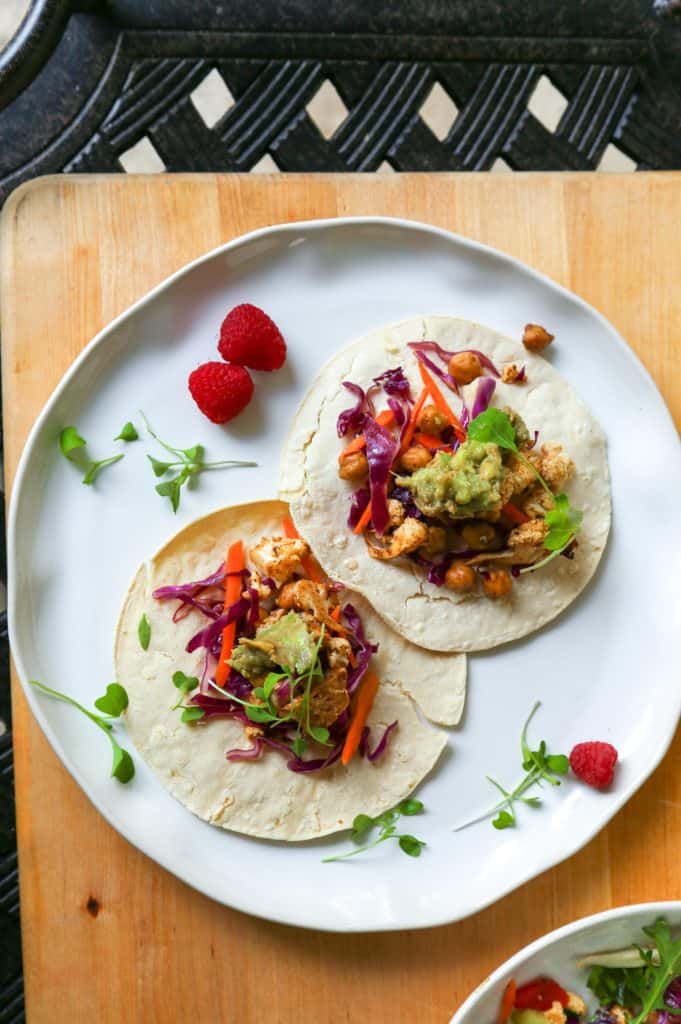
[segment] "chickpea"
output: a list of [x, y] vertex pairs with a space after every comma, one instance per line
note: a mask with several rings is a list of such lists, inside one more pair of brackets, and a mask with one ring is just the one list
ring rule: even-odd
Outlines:
[[338, 472], [341, 479], [352, 481], [358, 481], [366, 477], [368, 473], [368, 461], [364, 452], [360, 451], [351, 454], [339, 460], [339, 468]]
[[545, 328], [539, 325], [530, 323], [525, 326], [522, 341], [524, 346], [529, 350], [535, 352], [543, 351], [554, 339], [554, 335], [547, 332]]
[[476, 574], [474, 570], [464, 562], [460, 561], [454, 561], [446, 572], [444, 580], [446, 586], [454, 591], [461, 593], [469, 592], [475, 588], [476, 582]]
[[424, 467], [430, 463], [432, 457], [430, 452], [422, 445], [413, 445], [402, 454], [400, 461], [403, 468], [408, 472], [414, 472]]
[[425, 544], [419, 549], [425, 558], [431, 558], [447, 550], [447, 531], [443, 527], [435, 526], [428, 526], [428, 536]]
[[418, 429], [425, 434], [439, 436], [442, 431], [449, 425], [445, 416], [433, 405], [429, 405], [423, 409], [418, 419]]
[[479, 359], [474, 353], [465, 351], [453, 355], [449, 361], [448, 366], [448, 371], [458, 385], [466, 385], [482, 375], [482, 366]]
[[488, 597], [496, 599], [507, 596], [511, 590], [512, 586], [512, 578], [508, 571], [502, 569], [500, 570], [491, 570], [483, 580], [483, 587]]
[[473, 521], [464, 525], [461, 530], [462, 537], [467, 547], [471, 549], [483, 551], [498, 550], [502, 545], [502, 541], [500, 536], [494, 525], [488, 522], [480, 521]]

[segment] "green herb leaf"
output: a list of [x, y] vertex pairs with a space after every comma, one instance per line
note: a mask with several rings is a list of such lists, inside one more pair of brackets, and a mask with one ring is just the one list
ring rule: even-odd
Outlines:
[[354, 818], [351, 833], [351, 838], [355, 843], [359, 843], [366, 839], [371, 831], [375, 828], [380, 828], [378, 838], [373, 841], [350, 851], [323, 859], [324, 863], [342, 860], [355, 856], [375, 847], [390, 839], [397, 839], [400, 849], [410, 857], [419, 857], [422, 849], [426, 844], [412, 835], [398, 833], [395, 823], [402, 814], [410, 816], [423, 812], [423, 805], [420, 801], [408, 799], [400, 803], [397, 807], [387, 811], [375, 818], [365, 814], [359, 814]]
[[121, 440], [127, 442], [132, 442], [139, 439], [139, 434], [131, 421], [128, 421], [123, 427], [119, 433], [113, 440]]
[[198, 444], [189, 448], [182, 450], [182, 454], [191, 462], [197, 464], [203, 463], [204, 449], [202, 445]]
[[330, 734], [328, 728], [316, 726], [311, 726], [308, 731], [309, 735], [318, 743], [324, 745], [328, 745]]
[[147, 454], [147, 457], [151, 464], [155, 476], [160, 477], [164, 475], [173, 465], [177, 465], [178, 463], [163, 462]]
[[545, 520], [549, 530], [544, 540], [544, 549], [551, 551], [561, 551], [580, 529], [583, 517], [582, 512], [574, 509], [570, 506], [568, 496], [564, 493], [558, 493], [554, 499], [554, 507], [546, 513]]
[[[134, 776], [134, 764], [129, 753], [119, 746], [112, 733], [113, 726], [110, 720], [106, 719], [90, 711], [69, 695], [53, 689], [35, 680], [31, 680], [29, 684], [52, 698], [75, 707], [107, 735], [113, 752], [112, 776], [122, 783], [128, 783]], [[128, 697], [124, 688], [119, 683], [112, 683], [107, 688], [106, 693], [95, 701], [95, 706], [100, 710], [113, 717], [118, 717], [128, 704]]]
[[352, 826], [351, 838], [355, 841], [361, 841], [374, 826], [374, 819], [366, 814], [359, 814], [354, 818]]
[[125, 457], [122, 452], [117, 455], [94, 462], [90, 462], [82, 482], [85, 486], [93, 484], [98, 475], [103, 469], [120, 461]]
[[177, 688], [184, 694], [199, 686], [199, 678], [187, 676], [184, 672], [179, 670], [173, 673], [172, 679], [173, 685]]
[[412, 835], [404, 834], [399, 837], [399, 847], [404, 853], [412, 857], [419, 857], [423, 848], [426, 844]]
[[478, 441], [482, 443], [493, 443], [502, 448], [513, 451], [517, 451], [516, 437], [515, 430], [509, 416], [503, 411], [496, 407], [490, 407], [473, 419], [469, 425], [466, 439]]
[[111, 737], [113, 748], [113, 759], [111, 775], [124, 784], [128, 783], [134, 776], [135, 772], [134, 764], [131, 756], [128, 751], [120, 747]]
[[147, 617], [146, 613], [143, 613], [138, 624], [138, 637], [141, 648], [146, 651], [148, 649], [151, 637], [151, 626]]
[[94, 701], [94, 705], [97, 709], [114, 718], [118, 718], [128, 706], [129, 701], [127, 693], [124, 687], [118, 683], [115, 682], [108, 685], [105, 694]]
[[205, 712], [202, 708], [194, 706], [189, 707], [185, 707], [182, 712], [181, 719], [182, 723], [190, 723], [198, 720], [204, 717]]
[[269, 711], [267, 707], [245, 703], [244, 708], [245, 712], [250, 721], [257, 723], [266, 723], [279, 720], [278, 716]]
[[302, 736], [296, 736], [292, 743], [292, 749], [294, 754], [299, 757], [304, 753], [307, 748], [307, 743]]
[[61, 451], [64, 456], [71, 461], [75, 452], [86, 445], [86, 441], [79, 435], [76, 428], [72, 426], [67, 426], [61, 431], [59, 441]]
[[515, 816], [510, 812], [503, 810], [502, 809], [494, 819], [493, 818], [492, 824], [495, 829], [501, 830], [515, 826]]
[[569, 760], [564, 754], [548, 754], [546, 741], [542, 740], [536, 750], [531, 749], [527, 740], [528, 728], [535, 714], [540, 706], [540, 702], [536, 702], [522, 728], [520, 742], [522, 767], [526, 774], [519, 784], [511, 792], [488, 776], [488, 781], [498, 789], [503, 799], [488, 811], [456, 827], [454, 831], [460, 831], [478, 822], [495, 816], [491, 822], [494, 828], [502, 830], [513, 826], [517, 823], [513, 805], [519, 801], [532, 807], [540, 806], [541, 800], [536, 796], [524, 796], [527, 791], [546, 782], [553, 786], [561, 786], [560, 779], [554, 777], [567, 774], [569, 767]]
[[175, 477], [168, 481], [158, 484], [155, 489], [158, 494], [162, 496], [167, 496], [170, 500], [173, 511], [175, 514], [179, 507], [180, 501], [181, 489], [187, 478], [188, 474], [186, 468]]
[[569, 758], [565, 755], [550, 755], [545, 759], [549, 770], [555, 774], [562, 775], [566, 775], [569, 771]]

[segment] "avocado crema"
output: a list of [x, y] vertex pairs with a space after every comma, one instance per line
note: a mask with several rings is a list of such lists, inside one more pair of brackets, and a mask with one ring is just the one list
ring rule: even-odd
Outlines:
[[229, 664], [246, 679], [255, 680], [270, 672], [284, 670], [299, 675], [309, 669], [314, 658], [316, 642], [308, 630], [304, 620], [300, 614], [291, 611], [276, 621], [265, 624], [258, 628], [253, 638], [242, 637], [232, 653]]
[[425, 515], [440, 519], [457, 519], [474, 517], [483, 513], [496, 511], [502, 506], [501, 487], [507, 472], [502, 463], [501, 449], [495, 444], [468, 440], [463, 443], [455, 453], [439, 452], [428, 465], [406, 477], [398, 477], [396, 481], [398, 485], [411, 491], [416, 505]]

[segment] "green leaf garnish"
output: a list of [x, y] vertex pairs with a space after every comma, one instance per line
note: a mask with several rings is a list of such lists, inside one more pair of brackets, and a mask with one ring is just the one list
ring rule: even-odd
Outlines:
[[582, 512], [574, 509], [570, 506], [568, 496], [564, 493], [558, 493], [554, 499], [554, 507], [546, 513], [545, 520], [550, 529], [544, 540], [544, 547], [550, 551], [559, 551], [563, 549], [580, 529], [583, 517]]
[[204, 717], [205, 712], [202, 708], [193, 706], [183, 708], [181, 719], [182, 723], [190, 723], [198, 720]]
[[147, 617], [146, 613], [143, 613], [138, 624], [138, 637], [141, 648], [146, 651], [149, 646], [151, 635], [151, 626]]
[[165, 442], [155, 433], [143, 412], [141, 414], [148, 432], [164, 449], [174, 457], [171, 461], [163, 461], [147, 454], [155, 477], [161, 477], [170, 472], [179, 469], [178, 473], [170, 479], [156, 486], [156, 491], [160, 496], [169, 498], [174, 514], [179, 509], [182, 488], [188, 480], [204, 471], [235, 467], [255, 467], [257, 463], [250, 461], [228, 460], [208, 463], [204, 462], [204, 446], [197, 444], [184, 449], [174, 447]]
[[121, 440], [127, 442], [132, 442], [139, 439], [139, 435], [134, 425], [131, 421], [128, 421], [122, 428], [118, 435], [113, 440]]
[[64, 456], [71, 461], [75, 452], [86, 445], [86, 441], [79, 435], [76, 428], [72, 426], [67, 426], [61, 431], [59, 441], [61, 451]]
[[99, 710], [113, 718], [118, 718], [128, 706], [128, 696], [125, 688], [116, 682], [108, 685], [105, 694], [94, 701], [94, 706]]
[[681, 939], [672, 939], [669, 923], [665, 918], [658, 918], [652, 926], [644, 927], [642, 932], [653, 941], [653, 947], [632, 946], [621, 952], [621, 966], [610, 966], [618, 954], [608, 953], [603, 955], [604, 963], [598, 965], [598, 955], [588, 958], [593, 965], [586, 984], [603, 1004], [617, 1003], [627, 1011], [627, 1018], [633, 1024], [644, 1024], [657, 1010], [674, 1020], [681, 1019], [681, 1012], [665, 1003], [665, 994], [670, 982], [681, 974]]
[[373, 848], [390, 839], [397, 839], [400, 850], [410, 857], [418, 857], [426, 844], [412, 835], [397, 832], [396, 823], [402, 815], [411, 816], [422, 813], [423, 805], [420, 800], [408, 799], [403, 801], [396, 807], [383, 813], [375, 818], [365, 814], [359, 814], [352, 820], [351, 839], [358, 844], [367, 838], [373, 829], [379, 828], [378, 837], [374, 841], [342, 854], [324, 858], [323, 863], [333, 862], [355, 856]]
[[456, 827], [453, 831], [460, 831], [494, 815], [492, 826], [500, 831], [516, 825], [515, 804], [521, 802], [536, 809], [542, 802], [538, 796], [525, 796], [527, 791], [545, 782], [555, 787], [560, 785], [562, 781], [556, 776], [565, 776], [569, 770], [569, 758], [563, 754], [548, 754], [546, 741], [542, 740], [536, 750], [531, 749], [527, 740], [528, 727], [541, 704], [538, 700], [533, 707], [522, 729], [520, 741], [522, 767], [526, 774], [521, 781], [512, 791], [508, 791], [496, 781], [488, 776], [488, 780], [501, 794], [503, 799], [487, 811]]
[[86, 485], [91, 485], [102, 470], [107, 467], [116, 463], [125, 457], [123, 453], [118, 454], [105, 459], [90, 463], [83, 478], [82, 483]]
[[117, 683], [113, 683], [108, 686], [105, 694], [94, 701], [96, 707], [111, 717], [105, 719], [84, 707], [72, 697], [51, 688], [35, 680], [31, 680], [30, 684], [54, 699], [69, 704], [79, 710], [106, 734], [112, 747], [113, 758], [111, 775], [122, 783], [128, 783], [135, 775], [134, 763], [129, 753], [119, 745], [113, 735], [112, 718], [118, 718], [128, 705], [128, 697], [124, 687]]
[[553, 502], [553, 507], [545, 514], [545, 521], [549, 529], [542, 546], [551, 553], [545, 558], [520, 570], [521, 574], [532, 572], [546, 565], [565, 550], [572, 542], [581, 528], [583, 513], [571, 507], [568, 496], [564, 493], [554, 494], [540, 473], [519, 449], [516, 440], [516, 433], [510, 418], [504, 411], [495, 407], [490, 407], [472, 420], [467, 430], [467, 438], [484, 443], [493, 443], [504, 449], [512, 451], [521, 461], [531, 469]]
[[199, 678], [187, 676], [184, 672], [178, 670], [173, 674], [172, 679], [173, 684], [179, 691], [180, 695], [176, 704], [172, 706], [171, 710], [175, 710], [181, 706], [183, 701], [187, 694], [199, 686]]

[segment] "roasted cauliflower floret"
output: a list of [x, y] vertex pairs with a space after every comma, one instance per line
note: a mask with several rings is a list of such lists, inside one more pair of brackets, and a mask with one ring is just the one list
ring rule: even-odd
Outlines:
[[556, 443], [547, 443], [542, 446], [537, 456], [532, 460], [548, 485], [556, 493], [561, 490], [566, 481], [574, 474], [574, 464], [572, 460], [563, 450], [561, 445]]
[[305, 540], [277, 537], [261, 539], [250, 551], [251, 560], [261, 575], [270, 577], [276, 582], [277, 586], [281, 586], [289, 580], [299, 566], [300, 560], [309, 554], [309, 548]]
[[325, 625], [327, 630], [334, 632], [344, 632], [343, 627], [330, 617], [329, 588], [327, 584], [315, 583], [306, 579], [299, 579], [285, 584], [280, 591], [277, 600], [277, 605], [282, 609], [300, 611], [314, 635], [318, 635], [318, 629], [321, 624]]
[[416, 550], [428, 541], [428, 525], [412, 517], [407, 517], [403, 523], [392, 533], [386, 546], [378, 546], [367, 540], [368, 551], [371, 557], [378, 560], [389, 560]]
[[509, 548], [515, 548], [526, 545], [543, 547], [543, 542], [548, 532], [548, 527], [544, 519], [532, 519], [512, 529], [508, 536], [507, 541]]
[[568, 991], [569, 1000], [565, 1009], [579, 1017], [586, 1015], [587, 1011], [587, 1007], [583, 998], [576, 994]]
[[554, 506], [553, 500], [539, 483], [538, 483], [519, 499], [518, 503], [523, 512], [531, 518], [529, 519], [543, 518], [546, 512]]
[[565, 1024], [567, 1018], [564, 1009], [559, 1001], [554, 1001], [550, 1009], [544, 1011], [544, 1016], [549, 1024]]
[[311, 692], [309, 705], [310, 717], [310, 725], [326, 727], [330, 726], [348, 706], [350, 699], [346, 689], [347, 679], [347, 672], [345, 668], [330, 668], [320, 682]]
[[507, 384], [520, 383], [524, 382], [526, 378], [523, 375], [523, 368], [518, 367], [517, 363], [509, 363], [502, 368], [501, 375], [501, 382]]
[[406, 515], [405, 509], [402, 503], [396, 499], [389, 499], [388, 502], [389, 528], [397, 528], [403, 523]]
[[329, 637], [324, 645], [327, 653], [330, 668], [346, 668], [350, 660], [351, 646], [348, 640], [342, 637]]

